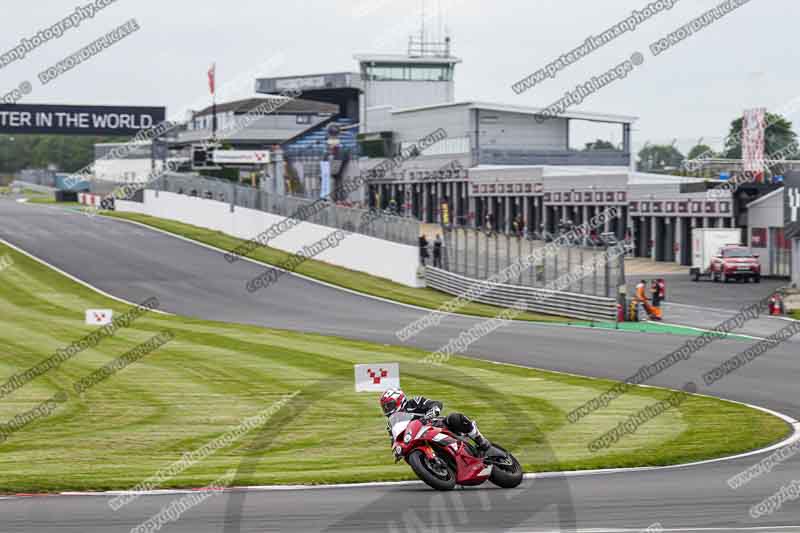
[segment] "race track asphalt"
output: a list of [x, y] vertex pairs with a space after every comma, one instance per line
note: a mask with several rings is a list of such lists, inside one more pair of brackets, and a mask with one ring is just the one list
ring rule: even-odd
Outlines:
[[[667, 286], [667, 301], [662, 304], [664, 322], [711, 329], [721, 324], [727, 318], [740, 309], [770, 296], [778, 289], [788, 284], [787, 280], [764, 278], [759, 284], [748, 282], [715, 283], [705, 278], [697, 282], [692, 281], [687, 274], [662, 276]], [[737, 332], [763, 338], [776, 330], [775, 318], [765, 317], [747, 321]], [[641, 277], [628, 276], [628, 294], [634, 294], [636, 285]], [[791, 339], [791, 342], [800, 342], [800, 339]], [[649, 288], [650, 279], [646, 279]]]
[[[800, 457], [789, 461], [734, 492], [725, 480], [762, 458], [755, 457], [669, 470], [528, 479], [518, 490], [467, 489], [441, 496], [419, 485], [239, 492], [211, 497], [162, 530], [194, 532], [249, 531], [438, 531], [616, 531], [639, 531], [658, 522], [668, 531], [800, 531], [800, 507], [789, 501], [773, 515], [755, 519], [748, 515], [749, 508], [795, 478], [800, 480]], [[249, 295], [244, 284], [264, 269], [246, 261], [227, 264], [221, 253], [121, 221], [82, 215], [68, 210], [0, 201], [0, 237], [61, 269], [113, 295], [136, 302], [157, 295], [163, 310], [182, 315], [334, 335], [398, 345], [394, 332], [425, 312], [364, 297], [287, 275], [272, 287]], [[471, 356], [590, 376], [623, 379], [682, 345], [684, 337], [515, 323], [481, 339], [468, 350]], [[655, 378], [649, 384], [678, 388], [688, 381], [696, 381], [700, 392], [767, 407], [800, 419], [800, 351], [795, 343], [784, 343], [710, 388], [702, 386], [701, 374], [749, 345], [745, 341], [719, 340]], [[128, 532], [179, 495], [146, 496], [114, 513], [107, 505], [109, 496], [56, 496], [0, 500], [0, 532]], [[435, 350], [480, 320], [453, 316], [409, 341], [414, 347]], [[787, 323], [767, 320], [771, 333]], [[724, 307], [713, 312], [726, 319]]]

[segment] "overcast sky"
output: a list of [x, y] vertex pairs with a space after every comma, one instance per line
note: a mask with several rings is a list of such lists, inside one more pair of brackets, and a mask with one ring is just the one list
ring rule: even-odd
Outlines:
[[[745, 108], [762, 106], [774, 111], [800, 96], [797, 37], [800, 3], [796, 0], [753, 0], [658, 57], [653, 57], [647, 46], [714, 6], [720, 0], [679, 0], [671, 10], [658, 15], [521, 96], [511, 91], [511, 85], [576, 46], [647, 5], [648, 0], [440, 0], [455, 54], [464, 60], [456, 70], [456, 98], [545, 107], [579, 84], [621, 62], [637, 50], [645, 54], [645, 63], [625, 78], [591, 96], [576, 109], [638, 116], [634, 144], [670, 142], [675, 137], [684, 151], [702, 137], [712, 145], [720, 144], [731, 120]], [[357, 70], [352, 54], [373, 52], [404, 53], [410, 33], [419, 31], [422, 0], [230, 0], [223, 2], [204, 0], [119, 0], [62, 37], [46, 43], [21, 60], [0, 69], [0, 95], [29, 80], [34, 88], [24, 101], [30, 103], [165, 105], [170, 116], [183, 116], [185, 108], [200, 108], [209, 103], [206, 75], [210, 62], [217, 61], [220, 100], [252, 96], [255, 77]], [[73, 12], [76, 6], [91, 0], [35, 0], [20, 2], [5, 1], [0, 22], [0, 54]], [[142, 29], [44, 86], [36, 74], [133, 17]], [[427, 27], [433, 31], [438, 27], [437, 0], [427, 0]], [[613, 129], [605, 126], [578, 134], [582, 137], [610, 137]], [[800, 111], [789, 119], [800, 125]]]

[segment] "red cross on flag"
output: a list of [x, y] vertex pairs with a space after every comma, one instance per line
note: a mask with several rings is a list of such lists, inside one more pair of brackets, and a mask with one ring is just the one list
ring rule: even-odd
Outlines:
[[382, 363], [378, 364], [355, 364], [355, 388], [356, 392], [382, 392], [390, 388], [400, 388], [399, 363]]
[[85, 323], [88, 325], [107, 325], [111, 323], [113, 318], [113, 310], [107, 309], [90, 309], [85, 311]]

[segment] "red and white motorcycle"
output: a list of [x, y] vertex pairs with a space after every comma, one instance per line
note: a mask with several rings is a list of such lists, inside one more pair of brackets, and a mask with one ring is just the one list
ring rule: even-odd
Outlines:
[[453, 489], [456, 485], [469, 486], [479, 485], [488, 480], [501, 488], [515, 488], [523, 481], [523, 469], [513, 454], [493, 443], [489, 450], [481, 454], [468, 438], [455, 434], [447, 429], [442, 418], [424, 419], [417, 414], [398, 412], [389, 417], [389, 424], [392, 432], [394, 453], [397, 461], [405, 460], [420, 479], [434, 489], [444, 491]]

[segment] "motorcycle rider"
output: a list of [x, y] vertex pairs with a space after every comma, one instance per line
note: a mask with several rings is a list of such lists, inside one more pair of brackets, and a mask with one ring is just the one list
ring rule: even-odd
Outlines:
[[[418, 396], [409, 399], [401, 389], [387, 389], [380, 398], [381, 409], [387, 418], [399, 411], [419, 415], [426, 420], [430, 420], [439, 416], [443, 407], [442, 402]], [[466, 435], [475, 442], [479, 453], [484, 453], [491, 447], [491, 443], [478, 431], [477, 424], [461, 413], [452, 413], [443, 419], [444, 425], [453, 433]], [[391, 428], [387, 427], [390, 437], [392, 434]]]

